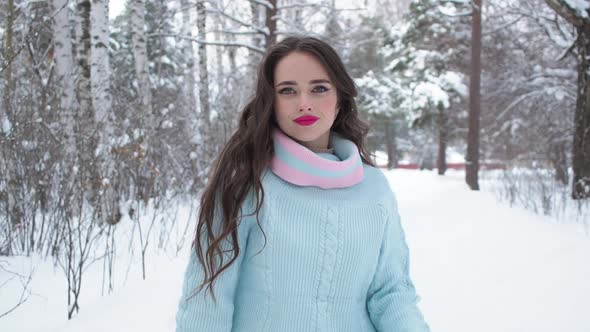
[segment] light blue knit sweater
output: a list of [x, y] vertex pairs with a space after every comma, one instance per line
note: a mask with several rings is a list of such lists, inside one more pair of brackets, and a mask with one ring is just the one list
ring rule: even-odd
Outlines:
[[[202, 280], [203, 274], [193, 249], [186, 270], [182, 296], [176, 319], [178, 332], [218, 332], [227, 331], [242, 332], [304, 332], [308, 331], [361, 332], [427, 332], [429, 328], [417, 306], [417, 295], [409, 274], [409, 255], [399, 217], [395, 198], [383, 173], [375, 168], [363, 164], [361, 182], [348, 187], [332, 189], [296, 185], [287, 181], [269, 169], [263, 175], [265, 198], [260, 221], [266, 237], [266, 241], [253, 216], [243, 218], [238, 229], [238, 239], [241, 250], [237, 260], [215, 281], [215, 292], [218, 302], [214, 305], [209, 293], [201, 292], [187, 300]], [[329, 162], [340, 162], [348, 157], [342, 153], [353, 143], [331, 135], [330, 143], [335, 149], [335, 154], [313, 154], [318, 158]], [[253, 211], [254, 201], [249, 197], [243, 207], [244, 215]]]

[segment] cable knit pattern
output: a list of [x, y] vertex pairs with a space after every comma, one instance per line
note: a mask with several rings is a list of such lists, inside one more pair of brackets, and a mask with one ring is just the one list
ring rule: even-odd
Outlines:
[[[409, 274], [409, 255], [398, 213], [395, 197], [383, 173], [378, 169], [362, 164], [362, 176], [359, 181], [336, 188], [325, 189], [312, 183], [304, 185], [294, 183], [271, 167], [264, 172], [262, 181], [265, 192], [265, 198], [260, 217], [261, 231], [254, 216], [246, 216], [254, 210], [254, 195], [249, 195], [242, 208], [244, 216], [238, 228], [239, 256], [232, 266], [221, 274], [214, 285], [218, 304], [214, 305], [209, 294], [189, 297], [204, 276], [193, 249], [188, 262], [176, 320], [178, 332], [308, 332], [425, 332], [430, 331], [417, 305], [418, 298]], [[316, 161], [305, 166], [324, 170], [325, 165], [338, 165], [351, 157], [342, 155], [342, 149], [334, 145], [335, 154], [318, 153], [314, 156], [330, 163]], [[301, 151], [305, 147], [300, 146], [288, 151]], [[292, 161], [297, 164], [297, 158], [285, 158]]]

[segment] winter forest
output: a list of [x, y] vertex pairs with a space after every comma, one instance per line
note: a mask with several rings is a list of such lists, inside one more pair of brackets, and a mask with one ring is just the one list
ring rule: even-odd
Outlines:
[[[115, 331], [171, 331], [179, 288], [198, 213], [198, 198], [206, 183], [210, 167], [237, 126], [241, 110], [253, 93], [257, 67], [266, 49], [288, 35], [310, 35], [327, 41], [338, 51], [358, 87], [357, 105], [364, 121], [370, 125], [367, 146], [398, 192], [415, 261], [413, 270], [433, 331], [524, 331], [526, 316], [500, 319], [495, 327], [461, 329], [455, 323], [442, 289], [429, 275], [452, 265], [446, 280], [475, 271], [466, 261], [493, 261], [497, 269], [519, 269], [517, 258], [541, 262], [545, 256], [556, 258], [549, 274], [532, 267], [509, 280], [541, 278], [544, 283], [567, 283], [565, 276], [575, 275], [570, 298], [554, 294], [551, 302], [568, 304], [545, 323], [547, 330], [590, 331], [590, 297], [588, 264], [590, 244], [590, 11], [589, 0], [23, 0], [1, 0], [0, 11], [0, 331]], [[435, 233], [463, 216], [469, 220], [488, 220], [495, 229], [459, 222], [455, 228], [473, 236], [466, 248], [453, 247], [453, 253], [472, 251], [472, 255], [452, 263], [435, 254], [437, 241]], [[555, 314], [531, 287], [527, 305], [530, 316]], [[503, 281], [488, 279], [489, 285], [464, 282], [495, 304], [510, 300], [483, 288]], [[157, 317], [160, 294], [166, 317], [147, 319], [143, 326], [121, 312], [139, 310]], [[522, 255], [482, 247], [492, 241], [513, 243]], [[465, 290], [455, 302], [473, 303]], [[514, 259], [509, 267], [502, 267], [502, 257]], [[440, 214], [434, 224], [419, 223]], [[558, 256], [550, 248], [569, 250]], [[112, 323], [98, 323], [95, 314]], [[478, 208], [480, 200], [489, 210]], [[569, 329], [560, 323], [567, 318]]]

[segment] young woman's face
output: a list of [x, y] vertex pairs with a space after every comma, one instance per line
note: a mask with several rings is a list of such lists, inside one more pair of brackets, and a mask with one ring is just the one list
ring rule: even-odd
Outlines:
[[337, 116], [337, 92], [326, 71], [320, 62], [311, 54], [300, 52], [292, 52], [277, 63], [274, 74], [275, 104], [275, 116], [281, 130], [306, 147], [324, 149], [328, 147], [329, 131]]

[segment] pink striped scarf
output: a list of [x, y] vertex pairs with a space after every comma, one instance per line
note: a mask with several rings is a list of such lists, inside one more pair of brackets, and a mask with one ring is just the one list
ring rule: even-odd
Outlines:
[[363, 164], [357, 146], [351, 141], [346, 139], [334, 132], [330, 132], [330, 144], [340, 161], [326, 159], [315, 153], [286, 135], [281, 129], [273, 128], [274, 155], [270, 167], [275, 174], [290, 183], [301, 186], [313, 186], [326, 189], [350, 187], [362, 181], [363, 177]]

